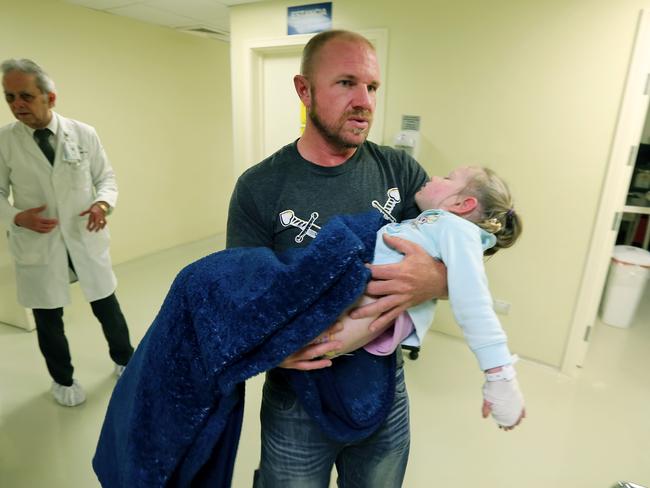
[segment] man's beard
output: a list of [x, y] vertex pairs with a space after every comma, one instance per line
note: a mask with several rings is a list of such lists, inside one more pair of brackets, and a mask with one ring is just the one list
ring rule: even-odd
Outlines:
[[[322, 121], [318, 114], [317, 104], [315, 94], [312, 92], [313, 103], [308, 112], [308, 116], [320, 134], [330, 143], [335, 147], [343, 149], [356, 148], [366, 140], [370, 126], [372, 122], [372, 115], [369, 111], [363, 110], [357, 110], [344, 113], [337, 123], [329, 125]], [[348, 118], [356, 116], [361, 117], [368, 120], [368, 129], [360, 129], [358, 134], [366, 133], [361, 142], [350, 140], [344, 136], [342, 129]]]

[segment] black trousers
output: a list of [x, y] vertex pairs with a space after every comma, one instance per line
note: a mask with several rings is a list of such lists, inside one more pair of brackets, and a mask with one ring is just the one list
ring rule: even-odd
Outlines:
[[[63, 307], [53, 309], [33, 309], [37, 332], [39, 347], [45, 359], [48, 371], [55, 382], [65, 386], [70, 386], [73, 382], [73, 368], [67, 339], [64, 334]], [[93, 313], [100, 323], [105, 337], [109, 346], [109, 355], [116, 364], [126, 365], [134, 352], [130, 342], [128, 327], [115, 293], [107, 297], [90, 303]]]

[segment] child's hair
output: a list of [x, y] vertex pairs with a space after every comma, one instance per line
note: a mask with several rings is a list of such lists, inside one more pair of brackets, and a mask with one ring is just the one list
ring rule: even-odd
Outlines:
[[493, 170], [483, 167], [478, 170], [465, 190], [478, 200], [480, 216], [472, 220], [481, 228], [495, 235], [497, 240], [494, 246], [485, 251], [485, 255], [494, 255], [499, 249], [511, 247], [522, 233], [522, 222], [520, 216], [515, 212], [510, 191], [507, 185]]

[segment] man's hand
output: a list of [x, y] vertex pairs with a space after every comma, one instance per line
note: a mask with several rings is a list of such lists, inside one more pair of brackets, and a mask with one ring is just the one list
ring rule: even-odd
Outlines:
[[339, 340], [330, 340], [336, 332], [340, 332], [343, 328], [342, 322], [337, 321], [308, 345], [289, 356], [278, 365], [282, 368], [301, 370], [305, 371], [325, 368], [332, 365], [332, 360], [324, 357], [328, 353], [334, 353], [344, 345]]
[[40, 233], [50, 233], [58, 224], [58, 220], [42, 217], [38, 215], [46, 209], [46, 205], [42, 205], [42, 206], [25, 210], [17, 214], [14, 219], [14, 223], [18, 226]]
[[327, 353], [337, 351], [343, 344], [338, 341], [332, 341], [314, 345], [308, 345], [288, 357], [282, 362], [278, 366], [282, 368], [301, 370], [305, 371], [325, 368], [332, 365], [332, 360], [322, 357]]
[[79, 216], [89, 215], [88, 220], [86, 227], [88, 231], [93, 231], [97, 232], [103, 229], [106, 225], [106, 214], [102, 207], [97, 203], [95, 203], [86, 210], [80, 213]]
[[384, 234], [383, 238], [386, 244], [403, 254], [404, 258], [400, 263], [384, 265], [371, 265], [372, 279], [366, 288], [366, 294], [379, 297], [374, 303], [353, 310], [349, 315], [354, 319], [378, 315], [377, 319], [370, 324], [370, 330], [375, 331], [385, 327], [397, 318], [399, 314], [408, 308], [433, 298], [447, 298], [447, 273], [445, 265], [432, 257], [420, 246], [407, 240]]

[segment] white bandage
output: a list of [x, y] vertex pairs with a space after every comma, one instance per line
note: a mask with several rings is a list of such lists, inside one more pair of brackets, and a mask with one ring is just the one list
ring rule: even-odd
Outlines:
[[491, 404], [491, 415], [498, 424], [505, 427], [510, 427], [516, 424], [520, 418], [524, 407], [524, 400], [517, 381], [516, 377], [508, 380], [486, 381], [483, 387], [483, 398]]

